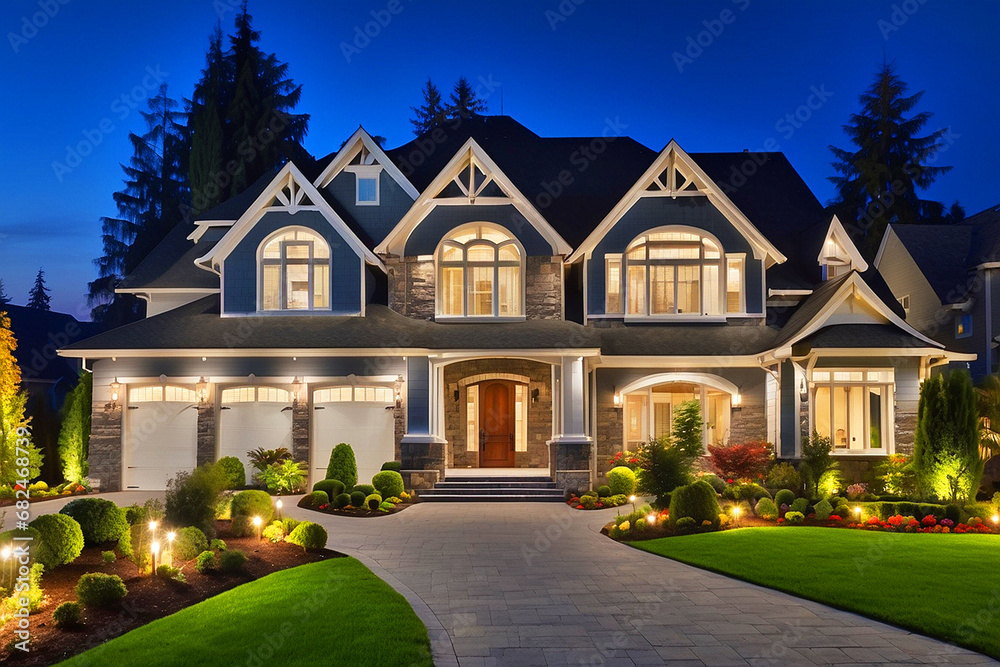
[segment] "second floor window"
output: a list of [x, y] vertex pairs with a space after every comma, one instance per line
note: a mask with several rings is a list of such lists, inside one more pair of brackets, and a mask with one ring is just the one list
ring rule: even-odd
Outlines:
[[321, 310], [330, 308], [330, 249], [326, 241], [314, 233], [304, 230], [283, 230], [266, 242], [261, 250], [260, 269], [261, 309], [265, 311], [294, 310]]
[[456, 229], [443, 241], [438, 251], [438, 316], [491, 317], [523, 317], [523, 254], [517, 241], [506, 231], [492, 225], [476, 224]]

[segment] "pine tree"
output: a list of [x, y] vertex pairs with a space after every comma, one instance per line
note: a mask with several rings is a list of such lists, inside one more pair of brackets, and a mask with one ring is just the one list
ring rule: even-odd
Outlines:
[[46, 286], [44, 278], [44, 271], [40, 268], [36, 276], [34, 284], [29, 293], [27, 307], [46, 311], [50, 310], [50, 304], [49, 288]]
[[188, 151], [184, 125], [186, 114], [177, 110], [178, 103], [169, 97], [167, 86], [162, 84], [156, 96], [147, 101], [148, 111], [141, 112], [147, 128], [143, 135], [128, 134], [134, 151], [128, 165], [121, 165], [125, 175], [124, 188], [113, 195], [119, 216], [101, 218], [104, 255], [95, 261], [99, 275], [89, 286], [88, 300], [92, 308], [91, 319], [115, 326], [130, 322], [141, 316], [141, 303], [132, 295], [116, 295], [114, 290], [120, 280], [135, 268], [181, 219], [188, 196], [186, 169]]
[[486, 113], [488, 109], [485, 100], [480, 99], [466, 77], [462, 75], [456, 83], [450, 97], [450, 105], [448, 109], [448, 119], [468, 118], [473, 115]]
[[702, 433], [703, 421], [700, 402], [696, 400], [682, 402], [676, 409], [673, 416], [672, 433], [675, 445], [683, 451], [688, 456], [695, 458], [699, 457], [704, 453], [704, 449]]
[[5, 290], [2, 279], [0, 279], [0, 306], [6, 305], [6, 304], [10, 303], [10, 299], [8, 295]]
[[422, 90], [423, 104], [418, 107], [410, 107], [414, 115], [410, 120], [414, 134], [418, 136], [435, 127], [443, 125], [448, 119], [448, 110], [443, 103], [440, 91], [429, 76]]
[[941, 128], [925, 136], [918, 136], [933, 115], [924, 111], [907, 118], [920, 101], [923, 91], [906, 97], [908, 86], [897, 74], [894, 65], [890, 62], [879, 69], [872, 84], [859, 98], [861, 109], [842, 127], [854, 146], [849, 150], [828, 146], [836, 159], [831, 164], [838, 175], [828, 178], [837, 187], [837, 197], [833, 203], [840, 215], [853, 222], [853, 233], [869, 252], [877, 247], [888, 224], [928, 221], [939, 222], [945, 217], [943, 203], [920, 199], [918, 192], [927, 188], [951, 167], [931, 166], [938, 152], [947, 147], [941, 142], [947, 130]]
[[969, 374], [964, 371], [952, 371], [947, 377], [940, 375], [925, 380], [921, 386], [914, 450], [914, 466], [920, 491], [924, 498], [956, 501], [975, 497], [983, 470], [984, 463], [980, 450], [980, 424], [977, 398]]
[[223, 35], [221, 26], [217, 25], [211, 36], [201, 80], [196, 85], [189, 106], [189, 124], [192, 140], [191, 144], [189, 178], [193, 212], [198, 213], [207, 210], [221, 202], [225, 193], [219, 183], [225, 185], [224, 181], [218, 180], [222, 171], [225, 140], [224, 127], [225, 113], [230, 101], [227, 96], [230, 92], [229, 82], [231, 78], [230, 66], [223, 49]]
[[[21, 372], [14, 355], [18, 344], [10, 327], [10, 320], [5, 313], [0, 313], [0, 485], [10, 486], [19, 481], [29, 481], [39, 476], [42, 462], [42, 454], [31, 442], [29, 427], [31, 419], [24, 414], [28, 396], [27, 392], [21, 389]], [[25, 467], [17, 464], [17, 459], [22, 458], [25, 452], [29, 461], [29, 480], [24, 480], [22, 475], [17, 474]]]
[[88, 473], [88, 455], [91, 426], [92, 374], [85, 372], [80, 375], [77, 385], [67, 397], [62, 413], [63, 421], [58, 440], [58, 448], [63, 478], [67, 481], [80, 482]]

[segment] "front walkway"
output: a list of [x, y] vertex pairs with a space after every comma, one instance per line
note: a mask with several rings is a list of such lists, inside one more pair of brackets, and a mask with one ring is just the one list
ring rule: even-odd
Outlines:
[[[385, 518], [357, 519], [325, 515], [292, 507], [287, 513], [321, 523], [329, 530], [329, 547], [357, 557], [406, 596], [430, 631], [437, 665], [746, 665], [775, 667], [824, 664], [997, 664], [981, 655], [815, 603], [717, 575], [615, 543], [596, 532], [615, 511], [582, 512], [557, 504], [424, 503]], [[128, 492], [106, 496], [121, 504], [134, 503], [140, 494]], [[59, 508], [45, 503], [45, 513]]]

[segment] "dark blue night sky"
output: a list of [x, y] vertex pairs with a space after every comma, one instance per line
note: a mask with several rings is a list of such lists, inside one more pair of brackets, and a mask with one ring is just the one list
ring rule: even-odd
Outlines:
[[[758, 149], [776, 143], [824, 203], [832, 196], [828, 144], [847, 145], [841, 129], [884, 57], [895, 62], [913, 91], [926, 90], [920, 109], [934, 112], [931, 129], [952, 127], [951, 145], [936, 164], [955, 166], [928, 194], [948, 204], [958, 198], [970, 214], [1000, 202], [997, 119], [1000, 72], [1000, 6], [996, 2], [884, 1], [822, 3], [749, 0], [637, 3], [572, 0], [541, 2], [479, 2], [252, 0], [250, 6], [264, 48], [290, 64], [290, 75], [305, 88], [299, 111], [313, 114], [305, 147], [316, 156], [333, 151], [361, 124], [395, 146], [412, 138], [408, 117], [428, 74], [444, 90], [462, 73], [480, 86], [493, 114], [503, 110], [542, 136], [600, 135], [609, 121], [656, 150], [674, 138], [688, 151]], [[91, 260], [100, 253], [100, 216], [115, 214], [111, 194], [122, 184], [119, 163], [129, 159], [128, 131], [142, 131], [142, 120], [129, 103], [165, 80], [175, 98], [188, 96], [202, 66], [209, 32], [222, 13], [223, 30], [231, 29], [235, 0], [40, 0], [4, 0], [1, 10], [3, 180], [6, 203], [0, 225], [0, 276], [14, 302], [23, 304], [37, 268], [45, 267], [55, 308], [86, 318], [85, 284], [95, 276]], [[368, 28], [375, 38], [354, 40], [374, 13], [386, 25]], [[77, 163], [66, 147], [81, 143], [93, 149]]]

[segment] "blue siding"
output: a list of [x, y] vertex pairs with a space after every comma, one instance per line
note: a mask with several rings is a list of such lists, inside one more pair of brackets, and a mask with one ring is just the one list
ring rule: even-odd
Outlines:
[[407, 407], [406, 411], [407, 423], [407, 434], [429, 434], [429, 363], [427, 357], [417, 356], [411, 356], [406, 359], [407, 371], [407, 380], [406, 384], [407, 396]]
[[396, 181], [383, 170], [380, 175], [380, 203], [376, 206], [357, 206], [356, 201], [356, 174], [349, 172], [341, 172], [325, 189], [353, 218], [373, 243], [377, 245], [387, 236], [413, 204], [413, 200], [400, 186]]
[[762, 313], [762, 268], [760, 262], [753, 257], [753, 251], [749, 243], [734, 226], [710, 203], [704, 197], [690, 198], [646, 197], [640, 199], [607, 233], [597, 245], [588, 264], [588, 309], [590, 314], [604, 314], [605, 304], [605, 254], [623, 253], [629, 243], [644, 232], [654, 228], [670, 225], [682, 225], [704, 230], [719, 239], [725, 253], [746, 253], [745, 269], [746, 303], [748, 313]]
[[446, 234], [462, 224], [473, 222], [492, 222], [505, 228], [520, 241], [528, 256], [552, 256], [551, 246], [527, 219], [512, 205], [469, 205], [467, 206], [436, 206], [414, 229], [407, 241], [404, 252], [405, 256], [428, 255], [435, 253], [438, 245]]
[[780, 458], [795, 458], [795, 451], [796, 435], [799, 430], [799, 417], [797, 403], [798, 386], [796, 382], [794, 368], [791, 361], [786, 361], [781, 364], [780, 371]]
[[310, 229], [327, 240], [331, 248], [331, 309], [334, 314], [356, 313], [361, 311], [361, 282], [362, 260], [338, 233], [322, 214], [316, 211], [301, 211], [293, 215], [283, 212], [270, 212], [257, 222], [226, 259], [224, 267], [225, 295], [224, 313], [244, 313], [257, 312], [257, 250], [263, 240], [272, 233], [287, 226], [298, 226]]

